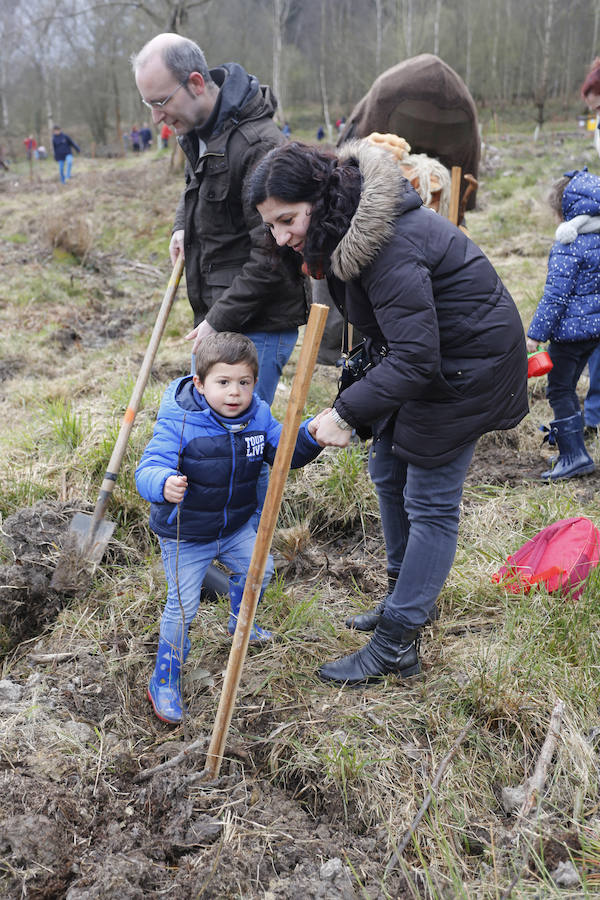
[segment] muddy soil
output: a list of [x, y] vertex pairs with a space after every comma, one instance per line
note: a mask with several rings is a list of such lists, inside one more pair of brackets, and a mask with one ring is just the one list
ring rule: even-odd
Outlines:
[[[239, 734], [252, 733], [255, 737], [229, 749], [219, 780], [208, 783], [198, 780], [214, 718], [213, 702], [206, 700], [206, 715], [194, 709], [195, 729], [200, 722], [206, 734], [193, 734], [197, 746], [182, 761], [145, 779], [144, 773], [174, 758], [183, 746], [181, 728], [173, 731], [155, 720], [139, 687], [154, 641], [142, 637], [134, 651], [117, 635], [99, 647], [67, 639], [57, 652], [46, 653], [37, 640], [74, 596], [81, 597], [90, 586], [86, 579], [52, 582], [75, 508], [71, 505], [39, 502], [34, 507], [19, 510], [3, 522], [0, 574], [0, 653], [11, 651], [10, 675], [0, 682], [0, 779], [3, 801], [0, 817], [1, 895], [12, 898], [140, 898], [165, 894], [181, 898], [258, 898], [298, 900], [413, 896], [399, 873], [386, 880], [387, 896], [380, 883], [387, 835], [377, 827], [366, 833], [346, 825], [339, 795], [324, 796], [315, 784], [309, 805], [302, 790], [286, 792], [271, 784], [256, 734], [269, 735], [281, 718], [266, 705], [258, 718], [245, 719], [241, 710], [236, 724]], [[279, 561], [286, 580], [309, 582], [325, 570], [340, 583], [355, 584], [367, 593], [377, 591], [376, 572], [360, 562], [377, 557], [382, 541], [373, 522], [361, 545], [361, 554], [352, 556], [342, 536], [335, 546], [313, 544], [290, 564]], [[480, 440], [468, 477], [468, 485], [517, 485], [538, 480], [545, 453], [522, 453], [511, 434], [491, 434]], [[600, 488], [600, 475], [582, 479], [578, 489], [589, 497]], [[359, 874], [363, 890], [358, 889], [351, 870]], [[225, 668], [228, 650], [224, 646], [221, 664]]]
[[[311, 808], [269, 783], [253, 742], [231, 748], [219, 779], [206, 785], [196, 777], [203, 765], [206, 739], [177, 766], [140, 781], [144, 773], [172, 758], [182, 749], [182, 734], [156, 721], [139, 689], [139, 668], [128, 663], [130, 649], [116, 637], [111, 645], [98, 647], [67, 638], [59, 652], [45, 653], [36, 639], [69, 601], [69, 594], [53, 589], [51, 580], [74, 508], [39, 502], [32, 508], [20, 510], [3, 522], [4, 565], [0, 567], [0, 608], [7, 649], [18, 646], [11, 659], [10, 676], [0, 681], [1, 789], [3, 800], [0, 816], [0, 895], [12, 898], [140, 898], [165, 894], [180, 898], [318, 898], [324, 900], [359, 897], [350, 867], [360, 874], [369, 898], [385, 897], [376, 880], [384, 862], [379, 847], [386, 846], [383, 833], [362, 834], [344, 826], [338, 797], [312, 797]], [[251, 729], [267, 735], [277, 718], [266, 709]], [[386, 883], [393, 896], [404, 897], [402, 878], [393, 877]], [[128, 713], [134, 719], [123, 726], [124, 696], [128, 694]], [[151, 653], [150, 640], [141, 649], [145, 658]], [[211, 716], [206, 714], [207, 738], [210, 734]]]
[[[99, 648], [68, 642], [58, 653], [44, 653], [35, 642], [67, 603], [87, 589], [87, 583], [70, 581], [64, 589], [51, 582], [75, 507], [39, 501], [34, 507], [19, 510], [3, 522], [3, 564], [0, 568], [0, 630], [3, 652], [14, 650], [9, 677], [0, 682], [0, 727], [4, 733], [0, 772], [3, 803], [0, 815], [1, 893], [5, 897], [56, 898], [140, 898], [165, 894], [182, 898], [338, 898], [360, 897], [350, 866], [359, 874], [367, 896], [374, 899], [386, 896], [378, 881], [386, 861], [379, 850], [387, 841], [376, 829], [364, 835], [346, 826], [338, 797], [312, 796], [311, 806], [272, 785], [262, 770], [261, 753], [252, 742], [232, 748], [218, 781], [206, 784], [198, 780], [211, 727], [212, 703], [207, 705], [205, 740], [183, 762], [144, 781], [142, 775], [180, 752], [182, 737], [154, 720], [139, 689], [140, 667], [126, 662], [132, 651], [115, 636], [113, 643]], [[538, 477], [541, 457], [521, 457], [506, 435], [490, 435], [480, 441], [469, 475], [469, 484], [518, 484]], [[366, 593], [377, 589], [372, 572], [345, 556], [342, 545], [325, 549], [314, 546], [285, 571], [286, 578], [312, 578], [325, 564], [336, 578], [356, 582]], [[267, 735], [278, 720], [267, 708], [249, 730]], [[399, 874], [385, 882], [389, 897], [411, 896]], [[121, 723], [125, 695], [132, 720], [124, 730]], [[370, 533], [364, 537], [374, 556], [380, 536]], [[598, 477], [582, 480], [582, 491], [597, 490]], [[139, 648], [144, 658], [152, 654], [151, 640]]]

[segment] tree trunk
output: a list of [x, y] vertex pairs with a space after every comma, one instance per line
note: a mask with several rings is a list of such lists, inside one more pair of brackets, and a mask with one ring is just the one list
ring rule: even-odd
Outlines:
[[285, 117], [283, 103], [283, 93], [281, 83], [281, 67], [282, 49], [283, 41], [282, 37], [283, 19], [284, 14], [282, 0], [273, 0], [273, 62], [272, 85], [275, 96], [278, 101], [278, 108], [275, 114], [275, 120], [280, 124], [285, 121]]
[[413, 55], [413, 0], [404, 0], [403, 4], [404, 8], [404, 36], [405, 54], [408, 59]]
[[468, 88], [471, 89], [471, 66], [472, 56], [471, 52], [472, 48], [473, 24], [472, 25], [471, 6], [469, 0], [466, 0], [464, 7], [466, 18], [466, 39], [465, 62], [465, 82]]
[[0, 112], [3, 131], [8, 132], [9, 120], [8, 109], [6, 101], [7, 88], [6, 65], [4, 53], [0, 57]]
[[327, 90], [325, 65], [326, 59], [326, 41], [325, 37], [327, 16], [327, 0], [321, 0], [321, 17], [320, 40], [320, 52], [319, 79], [322, 107], [325, 126], [329, 141], [332, 142], [332, 128], [329, 111], [328, 94]]
[[434, 19], [434, 24], [433, 33], [434, 37], [433, 44], [433, 51], [434, 55], [439, 56], [440, 48], [439, 38], [442, 0], [436, 0]]
[[39, 57], [36, 61], [39, 75], [42, 103], [45, 110], [48, 135], [48, 148], [52, 147], [53, 126], [55, 125], [52, 105], [50, 97], [51, 93], [48, 83], [48, 77], [44, 57]]
[[597, 53], [597, 47], [598, 35], [600, 20], [600, 0], [596, 0], [594, 7], [594, 22], [593, 29], [592, 50], [590, 59], [593, 60]]
[[382, 0], [375, 0], [376, 22], [376, 46], [375, 61], [376, 75], [378, 76], [381, 72], [381, 61], [383, 38], [383, 4]]
[[542, 58], [541, 71], [535, 96], [535, 105], [537, 109], [537, 123], [541, 128], [545, 121], [545, 104], [548, 93], [548, 79], [550, 56], [550, 49], [554, 11], [554, 6], [555, 0], [547, 0], [542, 46]]
[[114, 96], [115, 124], [115, 128], [118, 147], [117, 152], [119, 156], [125, 156], [125, 148], [123, 140], [123, 136], [121, 118], [120, 95], [119, 90], [116, 66], [113, 66], [112, 71], [112, 76]]

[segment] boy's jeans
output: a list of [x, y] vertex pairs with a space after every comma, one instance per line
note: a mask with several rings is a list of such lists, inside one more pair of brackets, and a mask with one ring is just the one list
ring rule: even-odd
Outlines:
[[69, 153], [64, 160], [59, 160], [59, 170], [61, 182], [64, 183], [69, 179], [71, 175], [71, 171], [73, 160], [73, 155]]
[[[259, 373], [255, 393], [271, 407], [282, 371], [293, 351], [298, 337], [298, 328], [277, 332], [244, 332], [254, 343], [258, 352]], [[257, 529], [265, 498], [268, 485], [269, 473], [269, 467], [266, 463], [262, 466], [257, 485], [257, 511], [252, 521], [255, 529]]]
[[386, 546], [388, 570], [400, 572], [395, 588], [386, 602], [385, 615], [408, 630], [419, 628], [428, 620], [453, 563], [456, 552], [460, 506], [464, 481], [477, 442], [470, 443], [453, 461], [428, 470], [404, 461], [391, 451], [392, 434], [390, 428], [370, 447], [369, 472], [377, 491]]
[[[214, 559], [219, 559], [231, 569], [230, 585], [244, 582], [250, 563], [257, 533], [249, 522], [233, 534], [225, 538], [207, 543], [191, 541], [179, 541], [179, 554], [177, 560], [177, 540], [159, 537], [162, 557], [168, 587], [166, 604], [161, 618], [160, 636], [175, 646], [180, 646], [182, 617], [178, 597], [178, 589], [185, 615], [184, 639], [198, 609], [202, 584], [207, 568]], [[268, 556], [262, 588], [268, 585], [274, 570], [272, 556]]]

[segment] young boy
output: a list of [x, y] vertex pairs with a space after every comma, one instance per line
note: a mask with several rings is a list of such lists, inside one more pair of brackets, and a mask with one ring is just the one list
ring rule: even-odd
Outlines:
[[558, 444], [559, 454], [552, 467], [541, 474], [544, 481], [556, 481], [592, 473], [595, 466], [584, 445], [584, 424], [576, 387], [587, 361], [600, 342], [600, 178], [584, 170], [572, 171], [555, 183], [549, 199], [553, 210], [562, 221], [556, 230], [556, 239], [550, 252], [545, 289], [527, 332], [527, 349], [532, 353], [540, 342], [550, 341], [548, 349], [554, 366], [548, 374], [547, 397], [555, 415], [550, 427], [549, 440]]
[[[135, 473], [138, 492], [151, 503], [150, 527], [158, 535], [168, 588], [166, 605], [161, 618], [156, 666], [149, 683], [148, 696], [159, 719], [171, 723], [181, 722], [183, 713], [179, 672], [191, 646], [187, 631], [198, 609], [203, 578], [212, 559], [221, 559], [233, 572], [229, 580], [231, 604], [228, 632], [233, 635], [256, 536], [251, 520], [257, 504], [256, 488], [263, 461], [273, 464], [282, 426], [273, 418], [268, 405], [253, 394], [258, 374], [258, 360], [255, 345], [243, 334], [220, 332], [203, 339], [196, 356], [196, 375], [178, 378], [169, 385], [161, 403], [154, 432]], [[300, 467], [316, 457], [322, 449], [314, 438], [318, 420], [312, 419], [301, 424], [291, 466]], [[254, 623], [250, 639], [255, 643], [265, 643], [273, 636]], [[269, 556], [260, 597], [273, 574], [273, 562]], [[184, 624], [179, 599], [185, 615]]]

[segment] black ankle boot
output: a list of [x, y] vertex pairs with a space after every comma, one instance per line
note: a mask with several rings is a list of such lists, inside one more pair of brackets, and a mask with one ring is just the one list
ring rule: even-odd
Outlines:
[[388, 598], [394, 590], [399, 573], [388, 570], [388, 589], [386, 597], [380, 601], [376, 607], [369, 611], [348, 617], [345, 621], [345, 626], [350, 629], [358, 630], [363, 632], [374, 631], [377, 626], [384, 611], [386, 602]]
[[216, 566], [213, 561], [207, 569], [202, 585], [200, 598], [202, 602], [212, 603], [216, 603], [219, 596], [229, 597], [229, 577], [224, 571]]
[[393, 674], [403, 678], [415, 675], [421, 671], [418, 653], [420, 633], [420, 629], [408, 630], [382, 616], [369, 642], [359, 650], [348, 656], [324, 665], [317, 672], [322, 680], [351, 685], [366, 684], [379, 681], [386, 674]]

